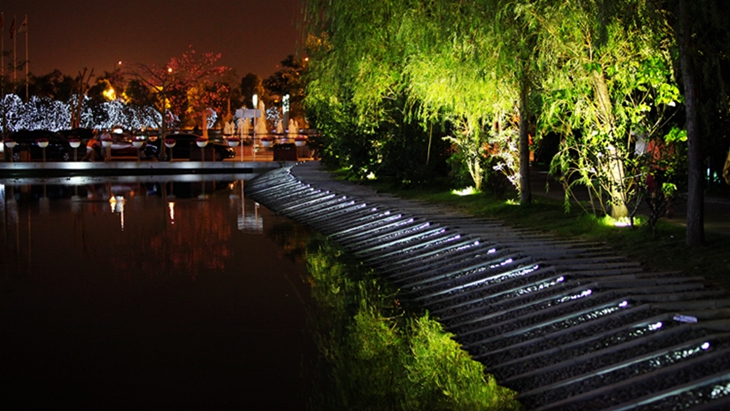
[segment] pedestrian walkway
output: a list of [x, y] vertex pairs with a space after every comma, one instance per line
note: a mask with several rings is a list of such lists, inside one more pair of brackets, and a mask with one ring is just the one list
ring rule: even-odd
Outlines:
[[161, 174], [185, 174], [262, 173], [269, 170], [296, 163], [298, 161], [273, 161], [271, 154], [259, 156], [255, 159], [251, 158], [246, 161], [239, 161], [235, 158], [224, 161], [141, 161], [73, 162], [0, 162], [0, 180], [10, 178], [27, 177], [34, 178], [90, 175], [95, 176], [102, 175], [111, 176]]

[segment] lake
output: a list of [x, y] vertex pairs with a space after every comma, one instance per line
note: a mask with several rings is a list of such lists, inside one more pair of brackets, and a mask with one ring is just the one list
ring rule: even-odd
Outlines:
[[113, 179], [74, 177], [60, 185], [41, 181], [0, 183], [0, 288], [0, 380], [3, 409], [212, 409], [291, 410], [306, 409], [307, 398], [304, 367], [317, 359], [316, 346], [304, 331], [310, 294], [302, 279], [306, 271], [303, 250], [309, 237], [309, 230], [243, 197], [243, 180], [201, 176], [167, 177], [160, 179], [147, 178]]

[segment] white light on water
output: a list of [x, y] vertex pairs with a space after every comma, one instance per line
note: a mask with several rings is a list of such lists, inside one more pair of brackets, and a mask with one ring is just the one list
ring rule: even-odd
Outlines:
[[170, 219], [171, 225], [174, 225], [175, 223], [175, 214], [174, 210], [175, 204], [174, 202], [168, 202], [168, 206]]

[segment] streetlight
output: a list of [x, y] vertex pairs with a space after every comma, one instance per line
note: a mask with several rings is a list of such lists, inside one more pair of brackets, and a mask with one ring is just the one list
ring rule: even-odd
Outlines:
[[10, 157], [10, 162], [14, 162], [13, 152], [13, 148], [15, 147], [17, 143], [13, 140], [8, 138], [9, 139], [5, 139], [4, 142], [5, 146], [9, 148], [10, 152], [9, 159]]
[[256, 147], [256, 124], [257, 108], [258, 98], [257, 94], [253, 94], [252, 99], [254, 111], [253, 112], [253, 150], [252, 148], [253, 156], [253, 160], [255, 163]]
[[69, 142], [70, 148], [71, 146], [74, 150], [74, 161], [77, 161], [77, 149], [80, 145], [81, 141], [79, 139], [75, 138], [72, 138], [68, 140]]
[[162, 160], [165, 156], [165, 151], [162, 147], [162, 145], [165, 141], [166, 127], [166, 106], [165, 85], [168, 75], [171, 75], [173, 71], [171, 67], [167, 67], [167, 73], [162, 75], [162, 86], [161, 90], [162, 94], [162, 120], [160, 140], [161, 141], [160, 146], [161, 150], [159, 156]]
[[282, 99], [283, 123], [286, 128], [285, 132], [288, 136], [289, 133], [289, 129], [288, 125], [290, 114], [290, 94], [285, 94]]
[[138, 160], [136, 161], [140, 162], [141, 158], [141, 148], [144, 144], [144, 141], [140, 138], [137, 137], [136, 139], [135, 137], [132, 143], [133, 145], [137, 150], [138, 156]]

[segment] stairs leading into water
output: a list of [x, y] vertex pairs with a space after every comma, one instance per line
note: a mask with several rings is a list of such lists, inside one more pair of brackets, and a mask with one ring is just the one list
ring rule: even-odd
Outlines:
[[706, 286], [703, 278], [677, 272], [645, 272], [638, 264], [615, 255], [599, 244], [560, 240], [546, 234], [510, 228], [497, 221], [469, 217], [417, 202], [399, 199], [353, 184], [333, 180], [313, 162], [271, 171], [246, 184], [246, 194], [267, 207], [324, 233], [400, 287], [404, 296], [429, 309], [475, 359], [482, 362], [501, 384], [519, 392], [518, 399], [530, 410], [730, 410], [730, 297], [723, 291]]

